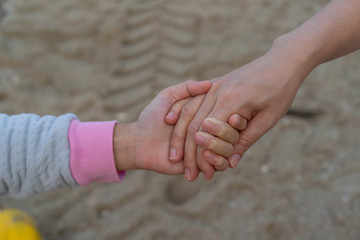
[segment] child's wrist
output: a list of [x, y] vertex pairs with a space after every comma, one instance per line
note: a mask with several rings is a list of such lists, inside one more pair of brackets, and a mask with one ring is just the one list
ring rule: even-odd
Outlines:
[[136, 163], [135, 152], [135, 140], [134, 129], [135, 123], [129, 123], [123, 124], [119, 123], [115, 125], [114, 132], [113, 144], [114, 154], [114, 158], [117, 171], [126, 170], [132, 170], [138, 168]]

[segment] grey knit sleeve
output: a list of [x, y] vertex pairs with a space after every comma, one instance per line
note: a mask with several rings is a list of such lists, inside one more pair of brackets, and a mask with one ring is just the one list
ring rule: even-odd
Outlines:
[[24, 114], [9, 116], [5, 114], [0, 114], [0, 196], [8, 196], [18, 198], [24, 197], [38, 193], [57, 189], [69, 185], [77, 185], [71, 174], [69, 165], [70, 157], [70, 147], [68, 139], [68, 131], [70, 122], [77, 117], [72, 114], [66, 114], [58, 117], [52, 116], [45, 116], [41, 117], [33, 114]]

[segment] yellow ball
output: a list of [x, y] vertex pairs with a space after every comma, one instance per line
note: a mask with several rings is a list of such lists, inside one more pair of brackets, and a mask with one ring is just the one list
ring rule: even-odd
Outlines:
[[9, 208], [10, 209], [6, 209], [0, 210], [0, 239], [3, 240], [42, 240], [36, 228], [33, 219], [25, 213], [17, 209], [13, 209]]

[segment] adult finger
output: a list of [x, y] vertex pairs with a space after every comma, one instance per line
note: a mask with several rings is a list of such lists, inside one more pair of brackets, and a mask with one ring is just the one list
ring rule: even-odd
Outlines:
[[184, 153], [184, 148], [185, 140], [187, 132], [187, 128], [194, 116], [198, 110], [202, 102], [206, 95], [198, 95], [187, 102], [181, 109], [180, 117], [175, 126], [171, 137], [170, 144], [170, 151], [169, 160], [172, 162], [177, 162], [183, 159]]

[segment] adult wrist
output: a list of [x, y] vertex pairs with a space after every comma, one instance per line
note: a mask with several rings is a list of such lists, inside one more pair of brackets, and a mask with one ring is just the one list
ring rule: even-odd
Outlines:
[[279, 62], [287, 67], [291, 71], [296, 75], [295, 79], [297, 79], [299, 86], [311, 71], [312, 72], [321, 62], [319, 57], [317, 48], [315, 43], [303, 36], [298, 36], [302, 34], [295, 31], [283, 35], [275, 39], [273, 43], [271, 48], [268, 53], [276, 57]]

